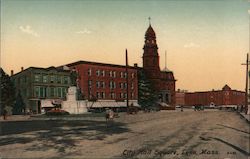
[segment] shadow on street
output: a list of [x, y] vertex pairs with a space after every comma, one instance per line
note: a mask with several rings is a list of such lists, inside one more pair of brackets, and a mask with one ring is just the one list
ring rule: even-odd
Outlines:
[[[103, 140], [107, 137], [113, 134], [118, 134], [128, 132], [130, 131], [124, 123], [114, 122], [107, 128], [106, 121], [82, 121], [78, 120], [62, 121], [63, 120], [57, 121], [47, 121], [41, 120], [39, 121], [21, 121], [1, 122], [1, 135], [5, 135], [7, 136], [2, 136], [0, 142], [0, 146], [19, 143], [22, 144], [28, 143], [34, 141], [39, 141], [39, 144], [35, 144], [27, 149], [25, 150], [30, 151], [45, 151], [52, 147], [59, 152], [63, 152], [67, 149], [74, 148], [72, 147], [77, 146], [77, 142], [84, 140]], [[29, 134], [19, 134], [27, 132]], [[14, 134], [16, 135], [9, 135]]]

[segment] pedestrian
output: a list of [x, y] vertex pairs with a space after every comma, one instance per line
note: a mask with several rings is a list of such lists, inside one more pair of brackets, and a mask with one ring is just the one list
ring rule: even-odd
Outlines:
[[181, 112], [183, 112], [183, 106], [181, 106]]
[[3, 120], [7, 120], [7, 110], [5, 108], [3, 111]]

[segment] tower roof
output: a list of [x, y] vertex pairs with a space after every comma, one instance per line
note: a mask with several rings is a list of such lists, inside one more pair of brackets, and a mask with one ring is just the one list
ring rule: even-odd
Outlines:
[[231, 89], [227, 84], [221, 89], [224, 90], [231, 90]]
[[150, 24], [145, 34], [146, 39], [147, 37], [151, 37], [155, 38], [156, 36], [155, 37], [155, 32], [152, 27], [151, 24]]

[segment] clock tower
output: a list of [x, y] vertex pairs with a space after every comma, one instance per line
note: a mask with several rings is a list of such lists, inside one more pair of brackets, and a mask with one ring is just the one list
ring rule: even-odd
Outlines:
[[155, 79], [159, 78], [160, 74], [159, 59], [158, 51], [158, 47], [156, 41], [156, 36], [154, 31], [151, 25], [152, 24], [150, 24], [145, 34], [145, 41], [143, 49], [144, 50], [143, 57], [143, 69], [145, 70], [147, 77], [151, 79]]

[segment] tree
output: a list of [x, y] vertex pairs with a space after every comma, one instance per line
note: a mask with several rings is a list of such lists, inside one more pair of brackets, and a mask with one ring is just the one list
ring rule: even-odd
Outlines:
[[144, 109], [147, 108], [151, 107], [156, 106], [156, 102], [158, 101], [158, 97], [157, 93], [153, 88], [152, 84], [151, 83], [147, 78], [144, 71], [140, 70], [138, 74], [138, 102]]
[[13, 114], [20, 114], [25, 113], [25, 103], [24, 102], [21, 94], [19, 90], [16, 98], [16, 101], [13, 108]]
[[1, 88], [0, 93], [0, 113], [2, 114], [4, 109], [9, 109], [7, 108], [12, 107], [14, 106], [15, 98], [15, 91], [14, 86], [11, 80], [10, 79], [9, 75], [6, 74], [2, 68], [0, 68], [0, 85], [1, 83], [0, 88]]

